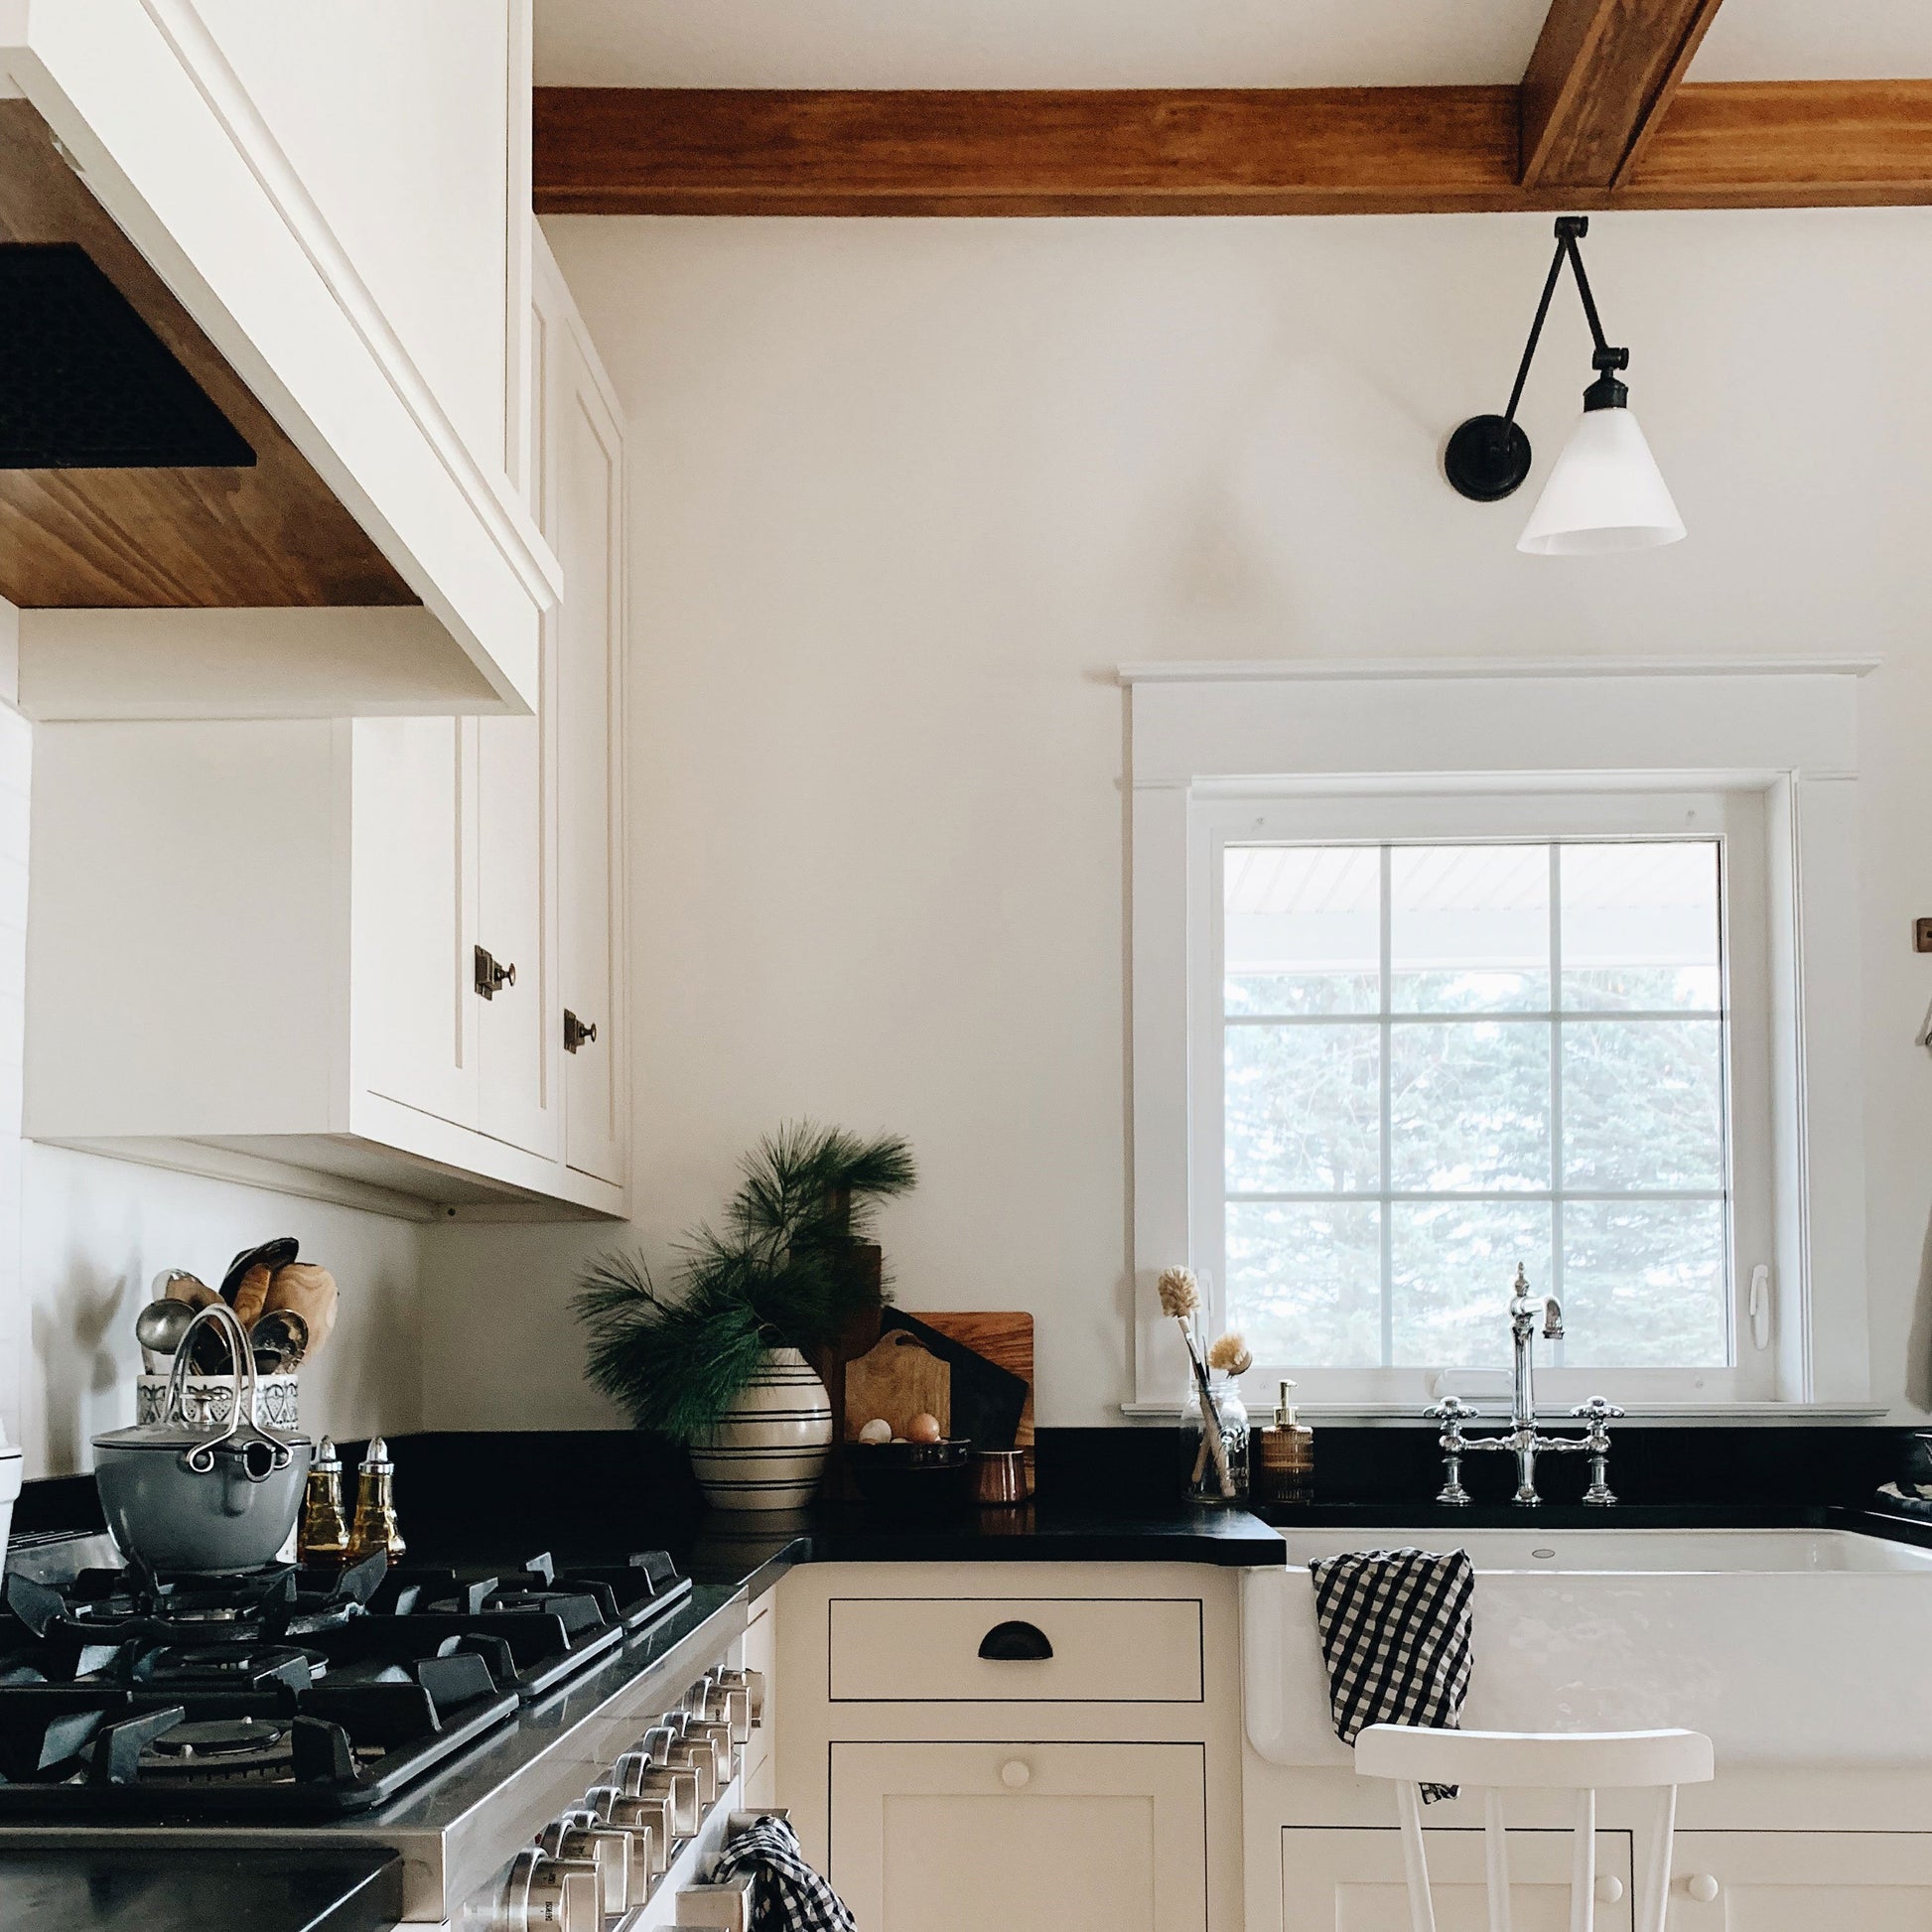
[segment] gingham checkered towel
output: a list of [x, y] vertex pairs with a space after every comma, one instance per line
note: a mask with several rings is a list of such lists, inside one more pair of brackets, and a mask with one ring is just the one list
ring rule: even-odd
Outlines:
[[[1318, 1626], [1329, 1679], [1333, 1726], [1339, 1738], [1352, 1746], [1361, 1729], [1375, 1724], [1456, 1728], [1471, 1669], [1473, 1566], [1465, 1551], [1444, 1555], [1401, 1549], [1341, 1555], [1311, 1563]], [[1425, 1802], [1455, 1796], [1455, 1786], [1426, 1784], [1421, 1789]]]
[[718, 1863], [714, 1876], [725, 1880], [751, 1868], [757, 1875], [752, 1920], [753, 1932], [857, 1932], [852, 1914], [827, 1881], [806, 1863], [792, 1827], [784, 1820], [766, 1817], [730, 1840]]

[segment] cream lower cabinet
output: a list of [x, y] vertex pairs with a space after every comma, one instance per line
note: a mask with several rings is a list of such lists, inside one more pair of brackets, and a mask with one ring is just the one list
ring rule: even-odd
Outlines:
[[[1667, 1913], [1667, 1932], [1932, 1932], [1932, 1835], [1898, 1832], [1678, 1831]], [[1401, 1843], [1395, 1828], [1288, 1827], [1280, 1831], [1283, 1932], [1410, 1932]], [[1568, 1884], [1569, 1835], [1561, 1831], [1510, 1831], [1512, 1924], [1517, 1932], [1567, 1932], [1571, 1923]], [[1489, 1932], [1480, 1829], [1430, 1830], [1428, 1842], [1438, 1932]], [[1633, 1889], [1631, 1833], [1598, 1832], [1597, 1932], [1629, 1932]]]
[[[1400, 1836], [1394, 1828], [1288, 1828], [1280, 1832], [1283, 1932], [1412, 1932]], [[1569, 1891], [1570, 1834], [1560, 1831], [1510, 1831], [1512, 1928], [1517, 1932], [1568, 1932], [1572, 1922]], [[1427, 1841], [1438, 1932], [1489, 1932], [1482, 1832], [1478, 1829], [1429, 1830]], [[1596, 1932], [1630, 1932], [1632, 1892], [1631, 1834], [1598, 1832]]]
[[861, 1932], [1215, 1932], [1240, 1923], [1240, 1701], [1234, 1573], [1177, 1564], [814, 1564], [788, 1574], [780, 1587], [775, 1676], [781, 1688], [774, 1786], [805, 1846], [853, 1908]]
[[1932, 1932], [1932, 1835], [1915, 1833], [1680, 1831], [1676, 1840], [1668, 1923], [1669, 1932]]
[[865, 1932], [1207, 1932], [1204, 1760], [1202, 1746], [1185, 1744], [962, 1741], [941, 1743], [838, 1742], [831, 1751], [831, 1877]]

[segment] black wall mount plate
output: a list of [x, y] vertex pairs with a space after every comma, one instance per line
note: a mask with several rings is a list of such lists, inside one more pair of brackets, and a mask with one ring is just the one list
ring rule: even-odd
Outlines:
[[0, 243], [0, 469], [234, 468], [254, 466], [256, 454], [85, 250], [73, 243], [36, 244]]
[[1488, 413], [1465, 420], [1451, 435], [1443, 455], [1446, 478], [1460, 494], [1477, 501], [1496, 501], [1514, 492], [1527, 477], [1533, 459], [1529, 440], [1519, 425], [1504, 417]]

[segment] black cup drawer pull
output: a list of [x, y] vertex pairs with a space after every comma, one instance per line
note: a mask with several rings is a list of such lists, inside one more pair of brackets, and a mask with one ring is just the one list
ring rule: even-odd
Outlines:
[[1036, 1661], [1050, 1659], [1054, 1654], [1049, 1638], [1035, 1625], [1026, 1621], [1015, 1620], [999, 1623], [989, 1630], [979, 1645], [978, 1656], [983, 1659], [999, 1661]]

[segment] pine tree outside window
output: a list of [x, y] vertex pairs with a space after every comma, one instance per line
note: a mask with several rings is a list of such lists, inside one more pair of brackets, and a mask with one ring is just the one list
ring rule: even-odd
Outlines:
[[1568, 1332], [1556, 1360], [1568, 1366], [1728, 1369], [1732, 1359], [1722, 842], [1704, 838], [1432, 844], [1230, 844], [1223, 849], [1222, 942], [1223, 1198], [1225, 1312], [1264, 1361], [1326, 1367], [1497, 1369], [1509, 1360], [1499, 1302], [1517, 1263], [1565, 1304]]

